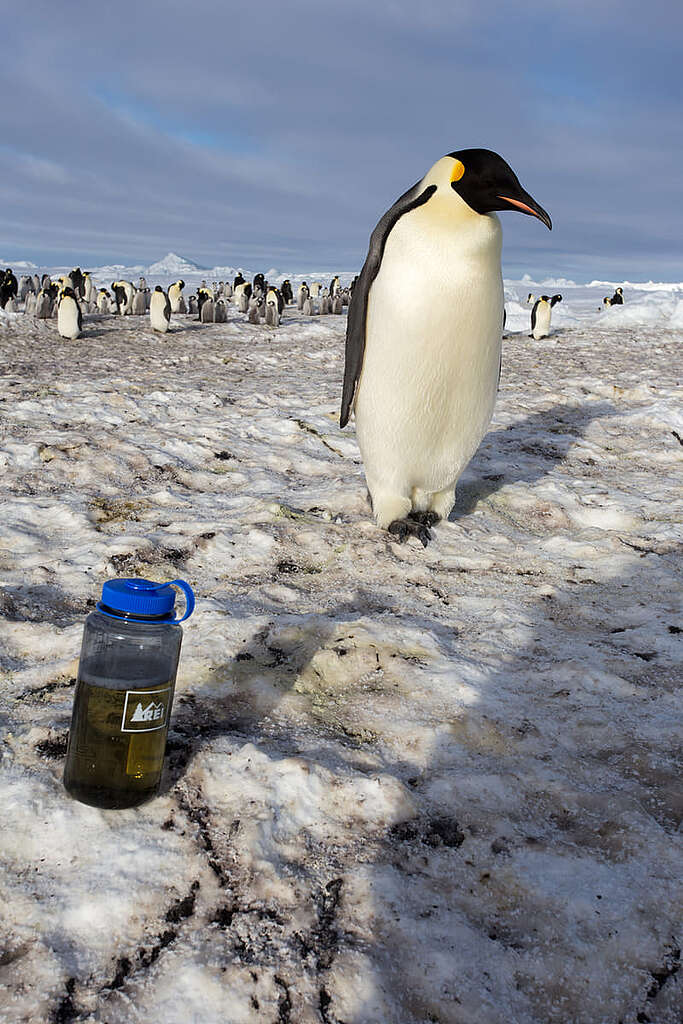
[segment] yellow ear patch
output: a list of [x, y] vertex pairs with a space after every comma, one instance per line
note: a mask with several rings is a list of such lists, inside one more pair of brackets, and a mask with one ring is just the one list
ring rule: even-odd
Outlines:
[[455, 158], [453, 169], [450, 177], [451, 182], [459, 181], [463, 176], [465, 172], [465, 168], [463, 163], [459, 160]]

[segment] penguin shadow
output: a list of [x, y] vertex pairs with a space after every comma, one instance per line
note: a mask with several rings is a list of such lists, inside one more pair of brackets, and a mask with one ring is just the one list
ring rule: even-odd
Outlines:
[[467, 469], [456, 489], [456, 501], [448, 520], [454, 522], [472, 513], [478, 504], [507, 485], [515, 483], [533, 483], [543, 478], [553, 466], [561, 464], [576, 441], [582, 437], [587, 426], [595, 419], [616, 414], [617, 410], [608, 401], [582, 405], [560, 404], [532, 414], [520, 421], [489, 433]]
[[[274, 615], [274, 621], [257, 630], [231, 659], [213, 667], [209, 675], [196, 690], [176, 695], [166, 747], [166, 760], [159, 793], [170, 793], [184, 777], [196, 757], [207, 744], [222, 736], [231, 736], [243, 744], [249, 742], [262, 746], [272, 757], [297, 756], [301, 748], [289, 721], [278, 721], [277, 707], [309, 666], [318, 651], [332, 647], [341, 659], [346, 652], [342, 643], [351, 623], [385, 608], [385, 602], [371, 594], [359, 592], [355, 600], [320, 613]], [[329, 751], [319, 756], [327, 762], [330, 758]]]

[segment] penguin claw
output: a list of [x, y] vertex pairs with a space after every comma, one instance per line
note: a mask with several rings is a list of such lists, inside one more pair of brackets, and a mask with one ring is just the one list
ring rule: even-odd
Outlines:
[[412, 521], [416, 522], [429, 528], [433, 526], [441, 520], [441, 516], [437, 513], [433, 511], [411, 511], [407, 518]]
[[400, 520], [395, 520], [389, 525], [388, 530], [400, 543], [404, 543], [411, 536], [416, 537], [422, 544], [425, 549], [432, 538], [430, 530], [427, 526], [419, 522], [409, 519], [402, 519]]

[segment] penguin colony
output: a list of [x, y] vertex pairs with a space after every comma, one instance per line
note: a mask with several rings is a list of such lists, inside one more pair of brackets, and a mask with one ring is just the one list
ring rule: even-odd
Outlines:
[[[294, 296], [290, 280], [284, 280], [280, 288], [270, 284], [262, 273], [256, 274], [252, 282], [246, 281], [240, 270], [232, 282], [215, 282], [209, 288], [204, 280], [193, 296], [184, 297], [185, 282], [181, 279], [171, 283], [166, 292], [159, 284], [152, 292], [143, 276], [136, 285], [126, 280], [112, 281], [110, 288], [96, 288], [90, 273], [77, 268], [53, 280], [47, 275], [22, 276], [19, 282], [10, 267], [0, 273], [0, 307], [8, 312], [20, 312], [20, 303], [24, 303], [24, 313], [43, 319], [57, 318], [58, 334], [72, 341], [81, 335], [84, 313], [140, 316], [149, 313], [150, 325], [155, 332], [165, 333], [169, 330], [171, 314], [191, 314], [203, 323], [226, 323], [228, 306], [231, 302], [239, 312], [246, 314], [250, 323], [274, 328], [279, 327], [285, 307], [294, 305]], [[351, 288], [342, 288], [336, 276], [328, 289], [318, 283], [321, 300], [317, 307], [311, 302], [305, 311], [307, 315], [330, 313], [341, 314], [350, 301]], [[335, 296], [334, 301], [327, 301], [332, 290]]]

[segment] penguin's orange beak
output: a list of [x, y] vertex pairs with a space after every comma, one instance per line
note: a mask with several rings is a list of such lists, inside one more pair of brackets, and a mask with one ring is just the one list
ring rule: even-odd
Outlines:
[[530, 201], [534, 205], [530, 205], [517, 199], [501, 195], [497, 197], [510, 205], [519, 209], [526, 214], [534, 216], [541, 220], [547, 226], [549, 230], [552, 230], [552, 223], [550, 217], [544, 209], [529, 196]]

